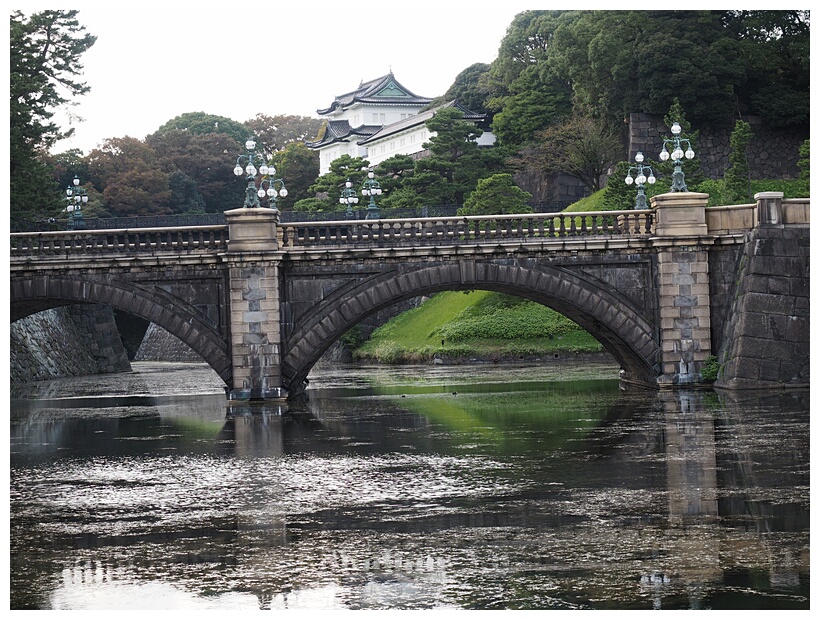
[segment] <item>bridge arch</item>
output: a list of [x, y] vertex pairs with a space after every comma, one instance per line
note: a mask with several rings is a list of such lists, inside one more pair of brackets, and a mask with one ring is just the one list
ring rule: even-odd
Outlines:
[[83, 278], [47, 275], [13, 279], [11, 290], [11, 322], [46, 309], [79, 303], [104, 304], [140, 317], [156, 324], [177, 337], [203, 358], [228, 386], [232, 387], [232, 366], [228, 344], [215, 328], [199, 317], [199, 310], [158, 288], [151, 289], [87, 275]]
[[660, 373], [661, 353], [658, 330], [643, 315], [644, 310], [612, 287], [604, 287], [600, 281], [588, 280], [562, 267], [538, 264], [522, 264], [515, 260], [504, 262], [452, 262], [414, 269], [399, 267], [339, 288], [299, 320], [297, 328], [285, 344], [282, 365], [283, 384], [291, 390], [297, 389], [324, 352], [345, 332], [368, 316], [405, 299], [447, 290], [466, 290], [481, 289], [513, 294], [545, 305], [568, 317], [595, 337], [622, 367], [625, 379], [652, 386]]

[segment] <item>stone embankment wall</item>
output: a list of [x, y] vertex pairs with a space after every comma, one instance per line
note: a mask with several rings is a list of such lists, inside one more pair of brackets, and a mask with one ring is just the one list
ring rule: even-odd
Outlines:
[[[800, 171], [797, 165], [800, 145], [809, 137], [808, 128], [777, 128], [764, 125], [759, 117], [747, 116], [742, 119], [750, 124], [753, 135], [747, 153], [751, 179], [765, 179], [798, 178]], [[708, 179], [722, 179], [729, 164], [730, 138], [734, 128], [734, 121], [721, 125], [714, 125], [691, 128], [698, 131], [697, 143], [693, 145], [703, 173]], [[629, 116], [627, 147], [629, 162], [634, 161], [635, 152], [641, 151], [647, 159], [657, 160], [665, 138], [671, 138], [671, 133], [660, 116], [634, 113]]]
[[131, 367], [119, 335], [110, 306], [80, 304], [43, 311], [12, 323], [10, 327], [10, 380], [12, 386], [35, 381], [64, 377], [130, 371]]
[[[800, 145], [809, 137], [809, 127], [799, 128], [770, 127], [762, 123], [761, 117], [747, 116], [742, 119], [750, 123], [753, 134], [747, 152], [752, 179], [798, 179], [800, 171], [797, 165]], [[589, 189], [583, 186], [578, 180], [566, 175], [549, 175], [532, 169], [515, 172], [514, 179], [517, 185], [532, 195], [531, 205], [552, 205], [556, 208], [538, 209], [549, 211], [562, 209], [567, 205], [589, 194]], [[723, 178], [729, 165], [730, 137], [734, 129], [734, 119], [722, 124], [692, 126], [698, 133], [698, 138], [693, 147], [705, 178], [717, 180]], [[636, 152], [641, 151], [648, 160], [657, 161], [664, 138], [671, 138], [671, 132], [664, 122], [662, 116], [638, 113], [629, 114], [623, 137], [624, 158], [633, 163]]]
[[809, 387], [809, 241], [809, 227], [771, 227], [763, 226], [751, 233], [739, 257], [733, 296], [725, 301], [729, 304], [720, 342], [715, 344], [721, 369], [715, 386], [733, 389], [752, 389], [781, 387]]
[[174, 336], [166, 330], [151, 322], [134, 357], [134, 361], [158, 361], [181, 362], [204, 362], [203, 358], [195, 352], [178, 338]]
[[[63, 377], [129, 371], [131, 367], [110, 307], [99, 305], [74, 305], [42, 311], [11, 324], [11, 385]], [[158, 361], [204, 363], [203, 358], [172, 334], [152, 322], [148, 328], [133, 361]], [[424, 298], [414, 298], [371, 317], [360, 328], [365, 339], [377, 327], [393, 316], [418, 305]], [[325, 364], [350, 361], [351, 353], [338, 341], [320, 361]]]

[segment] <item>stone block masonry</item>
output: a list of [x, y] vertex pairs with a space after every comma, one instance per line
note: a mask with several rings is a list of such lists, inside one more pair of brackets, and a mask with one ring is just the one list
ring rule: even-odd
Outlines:
[[653, 245], [657, 248], [658, 290], [662, 352], [662, 373], [658, 380], [659, 386], [699, 383], [702, 365], [711, 354], [711, 341], [709, 269], [709, 248], [712, 242], [706, 227], [704, 211], [709, 195], [697, 193], [671, 193], [653, 197], [652, 203], [657, 215], [656, 232], [659, 236], [653, 239]]
[[738, 269], [734, 298], [729, 311], [728, 323], [717, 354], [721, 369], [715, 386], [731, 389], [759, 389], [782, 387], [809, 387], [809, 227], [762, 226], [748, 234]]
[[119, 335], [110, 306], [80, 304], [46, 310], [11, 323], [10, 379], [13, 386], [29, 382], [64, 377], [130, 371], [131, 367]]
[[152, 322], [148, 328], [134, 358], [135, 361], [153, 361], [203, 363], [203, 358], [175, 336]]

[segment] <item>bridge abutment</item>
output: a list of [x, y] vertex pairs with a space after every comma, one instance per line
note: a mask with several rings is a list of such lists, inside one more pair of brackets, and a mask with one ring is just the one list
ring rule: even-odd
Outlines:
[[225, 212], [230, 234], [225, 260], [228, 266], [232, 365], [233, 369], [233, 386], [228, 395], [230, 400], [266, 400], [287, 398], [288, 392], [282, 385], [279, 283], [279, 262], [277, 237], [278, 211], [264, 208], [243, 208]]

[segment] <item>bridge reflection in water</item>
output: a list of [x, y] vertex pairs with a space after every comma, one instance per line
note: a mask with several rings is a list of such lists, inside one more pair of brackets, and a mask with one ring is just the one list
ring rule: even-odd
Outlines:
[[141, 605], [149, 595], [172, 606], [195, 608], [628, 608], [737, 607], [808, 608], [809, 472], [808, 393], [727, 395], [700, 391], [623, 393], [613, 381], [506, 383], [506, 391], [489, 381], [417, 388], [311, 389], [311, 400], [282, 409], [274, 403], [221, 403], [217, 395], [93, 412], [93, 408], [65, 406], [58, 417], [42, 409], [17, 410], [12, 421], [12, 605], [81, 607], [110, 596], [111, 609]]

